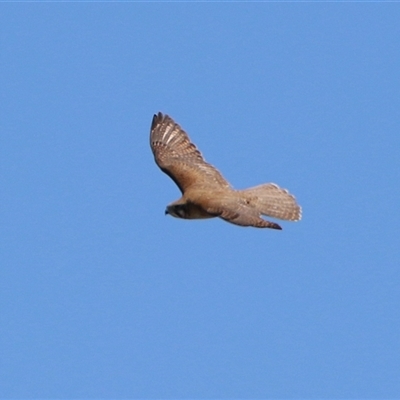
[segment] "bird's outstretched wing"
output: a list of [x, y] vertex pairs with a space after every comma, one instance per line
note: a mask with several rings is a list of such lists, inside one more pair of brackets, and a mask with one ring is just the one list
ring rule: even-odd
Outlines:
[[226, 209], [221, 213], [220, 217], [226, 221], [236, 225], [243, 226], [251, 226], [259, 228], [268, 228], [280, 230], [282, 229], [280, 225], [276, 223], [261, 218], [257, 210], [246, 207], [241, 208], [236, 208], [236, 210], [232, 210]]
[[190, 140], [185, 131], [167, 115], [164, 115], [160, 112], [153, 116], [150, 137], [150, 144], [157, 164], [161, 170], [171, 177], [183, 193], [192, 185], [214, 188], [230, 188], [230, 184], [226, 181], [218, 170], [204, 160], [200, 152]]
[[225, 192], [220, 192], [218, 196], [214, 196], [203, 199], [202, 208], [211, 215], [219, 217], [230, 223], [241, 226], [251, 226], [261, 228], [283, 229], [276, 223], [265, 220], [260, 216], [261, 212], [257, 205], [250, 201], [247, 197], [242, 195], [239, 191], [227, 191]]

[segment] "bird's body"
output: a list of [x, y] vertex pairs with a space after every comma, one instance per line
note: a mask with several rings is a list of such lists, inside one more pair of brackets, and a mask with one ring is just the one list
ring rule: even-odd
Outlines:
[[216, 168], [206, 162], [196, 147], [190, 140], [186, 132], [168, 116], [159, 113], [153, 117], [150, 138], [150, 143], [157, 165], [172, 178], [182, 192], [181, 198], [167, 206], [166, 213], [178, 218], [189, 219], [200, 219], [218, 217], [237, 225], [244, 226], [264, 227], [276, 229], [282, 229], [279, 225], [261, 218], [260, 214], [291, 221], [298, 221], [301, 217], [301, 209], [297, 204], [295, 198], [285, 190], [272, 183], [266, 184], [243, 190], [234, 190]]

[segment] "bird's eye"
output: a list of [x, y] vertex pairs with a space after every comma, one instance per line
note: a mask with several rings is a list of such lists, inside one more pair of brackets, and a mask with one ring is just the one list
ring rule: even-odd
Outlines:
[[185, 218], [185, 210], [184, 206], [183, 206], [180, 205], [175, 207], [175, 211], [178, 216], [182, 218]]

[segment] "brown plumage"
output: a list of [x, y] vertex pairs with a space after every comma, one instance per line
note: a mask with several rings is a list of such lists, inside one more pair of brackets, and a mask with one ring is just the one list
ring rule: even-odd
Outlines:
[[171, 177], [183, 193], [181, 198], [167, 206], [166, 213], [178, 218], [191, 219], [198, 219], [219, 217], [231, 223], [242, 226], [251, 226], [265, 228], [282, 229], [278, 224], [264, 220], [260, 215], [264, 215], [290, 221], [297, 221], [301, 219], [301, 208], [296, 202], [295, 198], [285, 190], [272, 183], [264, 184], [244, 190], [234, 190], [217, 169], [205, 161], [197, 148], [190, 140], [185, 131], [168, 116], [159, 113], [153, 117], [150, 136], [150, 144], [157, 164], [161, 170]]

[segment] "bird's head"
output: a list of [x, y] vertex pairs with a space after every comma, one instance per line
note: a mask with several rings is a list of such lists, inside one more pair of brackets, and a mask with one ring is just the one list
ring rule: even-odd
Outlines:
[[165, 215], [169, 214], [170, 215], [177, 218], [181, 218], [185, 219], [187, 214], [186, 205], [184, 204], [171, 204], [167, 206], [165, 211]]

